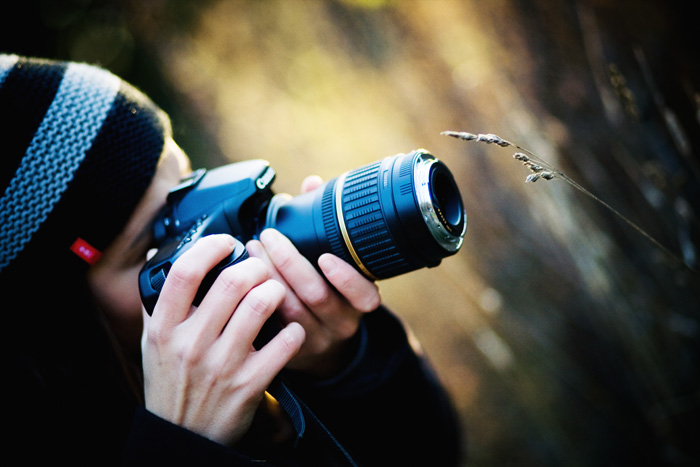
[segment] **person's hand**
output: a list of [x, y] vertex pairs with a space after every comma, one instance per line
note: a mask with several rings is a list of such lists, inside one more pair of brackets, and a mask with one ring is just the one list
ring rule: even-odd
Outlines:
[[299, 350], [305, 337], [301, 325], [292, 322], [257, 352], [253, 347], [253, 342], [264, 323], [285, 298], [285, 287], [271, 279], [271, 269], [259, 259], [250, 258], [226, 269], [220, 274], [198, 307], [191, 306], [200, 283], [208, 271], [233, 250], [233, 239], [225, 234], [202, 238], [173, 264], [152, 315], [148, 316], [144, 310], [144, 330], [142, 342], [146, 408], [158, 416], [220, 443], [229, 445], [240, 439], [248, 430], [265, 390], [277, 374]]
[[[298, 251], [288, 239], [276, 230], [267, 229], [260, 234], [260, 241], [250, 241], [246, 246], [250, 255], [260, 259], [274, 269], [272, 277], [286, 286], [286, 297], [276, 314], [284, 324], [296, 322], [302, 325], [306, 332], [306, 339], [301, 349], [288, 366], [292, 369], [304, 371], [319, 377], [330, 377], [347, 363], [348, 344], [357, 331], [362, 315], [376, 309], [382, 303], [378, 288], [350, 265], [330, 253], [323, 254], [317, 261], [323, 275], [305, 258]], [[302, 191], [310, 191], [322, 183], [317, 177], [305, 179]]]

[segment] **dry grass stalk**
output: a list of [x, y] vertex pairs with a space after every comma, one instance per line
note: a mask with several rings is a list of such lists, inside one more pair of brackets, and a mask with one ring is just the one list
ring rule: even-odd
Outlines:
[[444, 131], [439, 134], [467, 141], [482, 142], [488, 144], [495, 144], [501, 147], [511, 147], [520, 150], [512, 156], [523, 163], [531, 172], [526, 178], [526, 183], [535, 182], [541, 179], [548, 180], [559, 179], [563, 180], [584, 194], [602, 205], [650, 241], [667, 255], [695, 273], [694, 269], [640, 227], [607, 203], [547, 162], [543, 160], [531, 151], [493, 134], [475, 134], [466, 132], [450, 131]]

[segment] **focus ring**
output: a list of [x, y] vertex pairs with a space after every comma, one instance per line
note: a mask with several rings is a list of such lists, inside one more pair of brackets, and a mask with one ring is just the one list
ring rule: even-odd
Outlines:
[[396, 247], [383, 214], [379, 194], [379, 173], [381, 162], [377, 162], [347, 173], [342, 189], [342, 201], [343, 217], [351, 245], [361, 262], [358, 266], [366, 268], [375, 277], [382, 278], [394, 275], [408, 267], [408, 264]]

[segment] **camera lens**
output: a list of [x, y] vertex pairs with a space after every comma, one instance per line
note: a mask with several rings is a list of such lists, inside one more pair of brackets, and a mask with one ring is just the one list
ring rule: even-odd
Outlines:
[[328, 182], [312, 192], [294, 197], [278, 194], [273, 197], [268, 208], [265, 226], [275, 228], [287, 236], [302, 254], [313, 261], [325, 252], [333, 253], [353, 265], [370, 279], [384, 279], [425, 267], [437, 266], [442, 259], [457, 252], [461, 246], [466, 228], [466, 214], [459, 190], [449, 169], [435, 157], [422, 149], [406, 154], [400, 154], [350, 171]]

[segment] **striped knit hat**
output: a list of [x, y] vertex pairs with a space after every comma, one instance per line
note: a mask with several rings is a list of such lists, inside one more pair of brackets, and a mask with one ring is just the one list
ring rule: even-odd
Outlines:
[[170, 130], [166, 115], [141, 93], [104, 69], [84, 64], [43, 60], [0, 54], [0, 152], [2, 167], [0, 171], [0, 272], [9, 270], [19, 263], [49, 258], [53, 261], [75, 261], [91, 265], [122, 229], [150, 183]]

